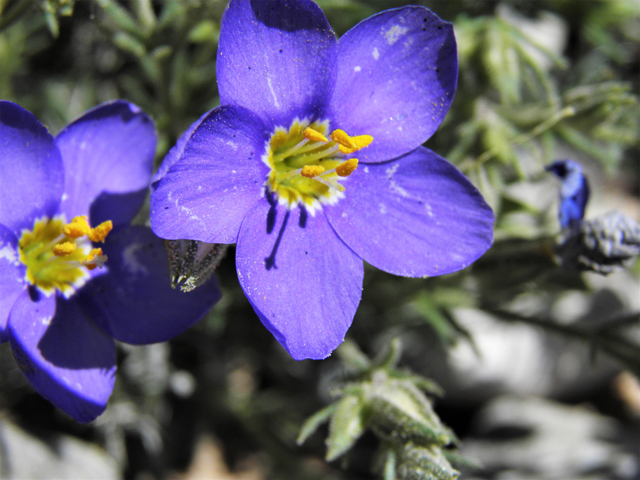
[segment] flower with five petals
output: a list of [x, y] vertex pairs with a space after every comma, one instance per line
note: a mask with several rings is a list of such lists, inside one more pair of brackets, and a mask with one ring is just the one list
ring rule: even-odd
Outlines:
[[418, 5], [385, 11], [364, 20], [337, 40], [321, 9], [309, 0], [231, 0], [222, 20], [217, 65], [217, 74], [221, 105], [194, 123], [168, 154], [152, 182], [151, 225], [155, 233], [165, 239], [185, 239], [224, 244], [236, 243], [236, 268], [241, 287], [262, 322], [295, 359], [327, 357], [344, 338], [360, 300], [363, 280], [363, 261], [398, 276], [421, 277], [445, 274], [464, 268], [484, 253], [492, 243], [493, 213], [474, 186], [453, 165], [421, 145], [437, 130], [453, 99], [457, 78], [457, 51], [452, 26]]

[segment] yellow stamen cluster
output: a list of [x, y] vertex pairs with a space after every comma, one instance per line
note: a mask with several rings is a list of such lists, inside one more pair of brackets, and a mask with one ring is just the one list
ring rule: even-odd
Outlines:
[[32, 285], [36, 286], [48, 296], [57, 290], [68, 297], [85, 282], [89, 275], [88, 271], [102, 266], [108, 260], [100, 248], [91, 248], [91, 242], [103, 242], [113, 226], [111, 221], [107, 221], [94, 228], [90, 227], [86, 216], [74, 217], [70, 223], [65, 224], [61, 218], [45, 219], [36, 220], [33, 229], [23, 231], [19, 243], [20, 260], [27, 267], [26, 280]]
[[326, 201], [331, 199], [334, 192], [341, 192], [345, 189], [339, 180], [352, 174], [358, 166], [358, 160], [354, 158], [344, 160], [344, 156], [355, 152], [371, 144], [373, 139], [370, 135], [350, 136], [340, 128], [332, 131], [328, 139], [325, 134], [327, 130], [326, 124], [300, 124], [297, 120], [287, 132], [279, 129], [271, 138], [267, 149], [268, 155], [264, 161], [272, 168], [267, 183], [271, 192], [275, 192], [280, 200], [292, 206], [302, 200], [308, 206], [314, 206], [318, 200]]

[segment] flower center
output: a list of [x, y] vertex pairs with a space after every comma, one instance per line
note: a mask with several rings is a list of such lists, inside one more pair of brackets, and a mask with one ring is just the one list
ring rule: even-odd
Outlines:
[[107, 259], [100, 248], [92, 248], [92, 242], [103, 242], [113, 225], [110, 220], [91, 229], [86, 216], [79, 216], [66, 225], [62, 217], [36, 219], [32, 230], [23, 230], [19, 243], [20, 261], [27, 267], [26, 278], [29, 284], [37, 286], [47, 297], [57, 290], [68, 298], [85, 283], [89, 276], [89, 270], [102, 266]]
[[342, 197], [345, 188], [341, 183], [356, 170], [358, 163], [356, 158], [346, 158], [346, 156], [367, 146], [374, 140], [370, 135], [350, 136], [342, 130], [334, 130], [327, 139], [328, 122], [310, 122], [295, 120], [288, 131], [278, 127], [267, 144], [267, 154], [262, 158], [271, 169], [266, 182], [269, 191], [276, 194], [279, 201], [291, 207], [302, 202], [313, 211], [320, 206], [320, 202], [332, 204]]

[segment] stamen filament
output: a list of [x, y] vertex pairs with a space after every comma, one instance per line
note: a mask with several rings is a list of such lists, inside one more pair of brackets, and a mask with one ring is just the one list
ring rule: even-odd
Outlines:
[[311, 142], [299, 149], [300, 150], [296, 153], [300, 155], [316, 150], [326, 148], [333, 145], [335, 143], [331, 141], [330, 142], [324, 143], [316, 142], [318, 143], [313, 143]]
[[286, 152], [279, 153], [275, 156], [274, 161], [281, 161], [288, 157], [290, 155], [297, 152], [302, 147], [309, 142], [309, 139], [305, 138], [299, 142], [294, 146], [285, 151]]
[[[38, 256], [45, 252], [50, 251], [55, 248], [56, 245], [66, 238], [66, 235], [60, 234], [59, 236], [44, 244], [35, 244], [39, 247], [36, 251]], [[28, 249], [30, 253], [33, 250]]]
[[275, 175], [278, 181], [283, 181], [295, 176], [300, 175], [302, 171], [302, 167], [298, 169], [289, 171], [290, 172], [279, 172]]
[[326, 150], [318, 152], [313, 154], [303, 155], [299, 157], [300, 161], [304, 162], [305, 165], [317, 160], [324, 159], [328, 157], [334, 153], [339, 149], [338, 145], [334, 145]]
[[345, 188], [343, 186], [332, 180], [324, 178], [321, 176], [312, 177], [314, 181], [315, 180], [323, 184], [332, 190], [344, 191]]

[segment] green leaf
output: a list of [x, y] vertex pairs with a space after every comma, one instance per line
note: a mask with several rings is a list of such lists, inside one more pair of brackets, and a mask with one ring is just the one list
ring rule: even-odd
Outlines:
[[59, 34], [59, 24], [57, 16], [51, 12], [45, 12], [44, 17], [48, 28], [51, 34], [55, 38], [57, 38]]
[[144, 44], [134, 36], [122, 31], [116, 33], [113, 37], [113, 43], [122, 50], [132, 54], [136, 57], [141, 58], [145, 56], [146, 52], [146, 48]]
[[440, 386], [435, 382], [429, 379], [411, 372], [407, 371], [396, 370], [388, 373], [390, 378], [411, 384], [429, 394], [439, 397], [443, 396], [444, 392]]
[[132, 3], [136, 16], [144, 30], [145, 36], [148, 37], [154, 30], [157, 24], [157, 19], [154, 12], [151, 0], [134, 0]]
[[126, 9], [113, 0], [96, 0], [96, 4], [103, 9], [107, 16], [115, 25], [114, 31], [119, 30], [143, 39], [142, 30], [136, 21]]
[[391, 450], [387, 453], [386, 460], [384, 465], [383, 478], [385, 480], [396, 480], [396, 460], [397, 460], [395, 452]]
[[196, 43], [205, 43], [212, 42], [217, 43], [219, 36], [220, 32], [218, 24], [210, 20], [205, 20], [198, 23], [195, 27], [191, 29], [188, 35], [189, 41]]
[[374, 365], [380, 368], [387, 369], [395, 367], [399, 361], [402, 353], [402, 344], [400, 339], [396, 337], [391, 340], [387, 346], [386, 350], [383, 352], [379, 358], [375, 360]]
[[449, 439], [435, 415], [429, 416], [423, 414], [422, 407], [408, 394], [399, 389], [393, 392], [389, 392], [385, 397], [378, 396], [371, 401], [371, 422], [383, 435], [398, 439], [411, 440], [418, 440], [422, 442], [444, 445], [449, 444]]
[[362, 399], [359, 397], [350, 395], [343, 398], [337, 403], [337, 407], [335, 412], [331, 418], [329, 433], [326, 443], [328, 450], [326, 456], [326, 461], [331, 461], [339, 457], [351, 448], [362, 434], [365, 429], [367, 417]]
[[407, 306], [416, 313], [430, 325], [435, 331], [443, 345], [448, 346], [454, 345], [458, 339], [458, 333], [449, 320], [443, 313], [440, 308], [431, 295], [424, 292], [420, 292], [415, 300]]
[[458, 478], [459, 474], [451, 465], [443, 453], [441, 449], [434, 446], [425, 446], [419, 445], [409, 442], [403, 447], [399, 456], [399, 461], [398, 474], [401, 480], [454, 480]]
[[339, 347], [336, 352], [344, 365], [350, 370], [357, 372], [363, 372], [369, 370], [371, 366], [371, 362], [353, 341], [346, 339]]
[[296, 441], [297, 445], [301, 445], [318, 429], [320, 425], [328, 421], [331, 416], [337, 410], [337, 404], [334, 403], [317, 412], [307, 419], [302, 426], [298, 437]]
[[509, 122], [497, 113], [489, 103], [484, 103], [484, 129], [482, 135], [484, 147], [505, 164], [510, 164], [516, 160], [515, 153], [513, 147], [513, 141], [519, 133], [517, 129]]

